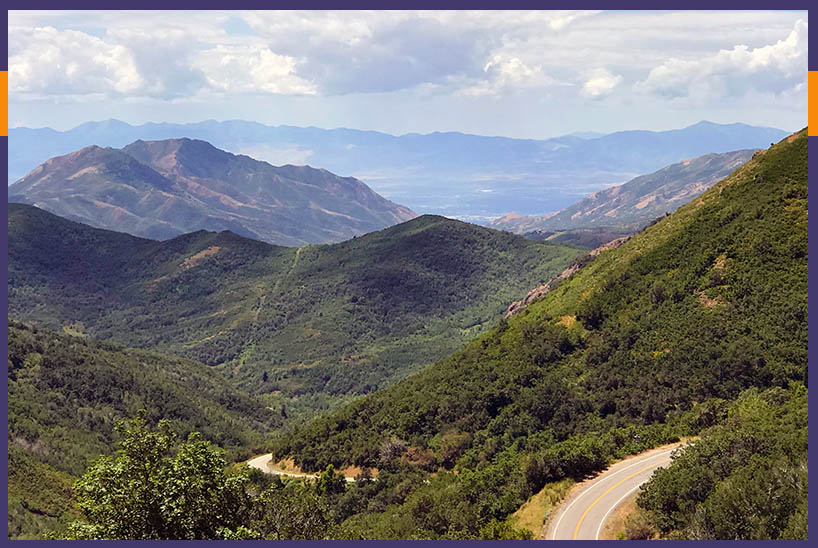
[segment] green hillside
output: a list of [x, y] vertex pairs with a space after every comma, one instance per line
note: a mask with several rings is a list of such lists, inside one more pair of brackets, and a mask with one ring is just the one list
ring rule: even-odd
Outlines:
[[700, 440], [675, 456], [672, 465], [657, 472], [649, 482], [642, 487], [638, 500], [639, 506], [647, 510], [648, 523], [665, 538], [706, 540], [711, 539], [807, 539], [808, 530], [808, 393], [803, 385], [788, 391], [776, 388], [761, 392], [749, 390], [727, 408], [722, 421], [703, 432]]
[[9, 320], [8, 381], [9, 503], [9, 537], [31, 536], [57, 526], [63, 518], [71, 517], [71, 484], [97, 456], [113, 452], [118, 436], [114, 430], [114, 420], [133, 417], [141, 408], [146, 410], [148, 420], [155, 423], [162, 418], [169, 418], [175, 431], [183, 436], [198, 430], [203, 436], [227, 449], [233, 458], [245, 458], [261, 447], [264, 435], [280, 423], [280, 418], [253, 399], [226, 385], [221, 377], [203, 365], [186, 359], [167, 356], [40, 329]]
[[214, 366], [244, 391], [265, 395], [270, 406], [281, 407], [286, 416], [309, 416], [333, 403], [378, 389], [448, 355], [491, 327], [511, 301], [561, 272], [580, 251], [570, 247], [530, 241], [524, 238], [436, 216], [427, 216], [338, 244], [292, 248], [276, 247], [225, 232], [196, 232], [161, 243], [88, 227], [25, 205], [9, 204], [9, 315], [49, 328], [87, 334], [100, 339], [182, 355]]
[[[501, 521], [547, 483], [566, 477], [578, 478], [603, 467], [612, 459], [712, 425], [705, 403], [714, 399], [731, 400], [750, 387], [784, 387], [807, 380], [807, 138], [805, 130], [754, 156], [749, 162], [690, 203], [640, 233], [618, 249], [607, 251], [544, 298], [451, 356], [396, 385], [347, 406], [274, 441], [276, 457], [292, 457], [304, 470], [318, 470], [327, 464], [377, 466], [383, 470], [382, 504], [359, 511], [346, 522], [352, 535], [393, 538], [493, 536], [502, 533]], [[428, 483], [392, 475], [417, 473], [440, 470]]]

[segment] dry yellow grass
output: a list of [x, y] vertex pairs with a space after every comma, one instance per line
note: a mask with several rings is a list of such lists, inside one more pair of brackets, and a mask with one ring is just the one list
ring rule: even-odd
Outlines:
[[575, 482], [571, 479], [565, 479], [558, 482], [548, 484], [539, 492], [528, 499], [511, 517], [512, 524], [518, 528], [524, 528], [532, 531], [535, 540], [543, 540], [545, 536], [544, 525], [550, 514], [564, 498]]
[[620, 535], [624, 535], [626, 519], [630, 515], [637, 510], [636, 501], [639, 492], [636, 492], [617, 507], [605, 523], [602, 531], [600, 535], [600, 540], [616, 540]]

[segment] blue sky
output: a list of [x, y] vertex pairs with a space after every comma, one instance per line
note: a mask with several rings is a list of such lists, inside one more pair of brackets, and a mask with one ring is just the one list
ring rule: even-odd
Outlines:
[[677, 128], [705, 119], [721, 123], [742, 122], [796, 131], [807, 124], [807, 12], [597, 12], [593, 11], [479, 12], [329, 12], [309, 11], [237, 12], [135, 12], [9, 11], [9, 125], [68, 129], [84, 121], [117, 118], [131, 123], [245, 119], [270, 124], [371, 129], [392, 133], [451, 131], [541, 139], [574, 131]]

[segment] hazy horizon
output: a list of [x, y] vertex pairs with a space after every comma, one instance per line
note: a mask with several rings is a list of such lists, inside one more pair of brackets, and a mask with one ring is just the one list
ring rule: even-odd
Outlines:
[[546, 140], [558, 137], [595, 133], [599, 135], [580, 137], [586, 139], [593, 139], [616, 133], [631, 131], [641, 131], [660, 132], [684, 129], [702, 123], [711, 123], [717, 125], [728, 125], [740, 124], [792, 132], [796, 132], [806, 126], [806, 122], [801, 126], [793, 129], [776, 126], [767, 126], [751, 124], [741, 121], [719, 123], [704, 119], [684, 126], [677, 126], [658, 129], [646, 129], [639, 127], [622, 128], [608, 132], [599, 132], [591, 130], [579, 130], [556, 134], [547, 137], [537, 138], [521, 138], [508, 135], [471, 133], [457, 130], [438, 130], [421, 133], [417, 132], [393, 133], [371, 129], [344, 126], [330, 127], [324, 127], [316, 125], [300, 126], [289, 124], [269, 124], [247, 119], [203, 119], [186, 122], [148, 121], [133, 123], [116, 118], [109, 118], [105, 119], [88, 120], [61, 130], [50, 126], [12, 126], [8, 129], [49, 129], [63, 133], [71, 131], [88, 124], [102, 124], [110, 122], [120, 122], [135, 127], [140, 127], [152, 125], [196, 125], [210, 122], [219, 123], [239, 122], [254, 123], [273, 128], [282, 127], [313, 128], [326, 131], [347, 130], [351, 131], [374, 132], [395, 137], [414, 135], [455, 134], [471, 135], [481, 137], [529, 140]]
[[92, 120], [118, 119], [137, 126], [148, 122], [193, 123], [204, 120], [250, 120], [264, 124], [371, 130], [389, 134], [452, 132], [518, 138], [543, 139], [583, 131], [611, 132], [635, 129], [659, 131], [690, 126], [703, 119], [721, 124], [738, 122], [795, 131], [807, 124], [807, 12], [773, 11], [717, 11], [637, 12], [623, 11], [359, 12], [290, 11], [258, 12], [231, 11], [173, 12], [9, 11], [9, 127], [48, 127], [62, 131]]

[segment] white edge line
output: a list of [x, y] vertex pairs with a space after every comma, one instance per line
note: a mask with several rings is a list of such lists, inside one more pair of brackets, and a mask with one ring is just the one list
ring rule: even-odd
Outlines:
[[[668, 451], [664, 451], [662, 452], [648, 457], [632, 464], [626, 467], [611, 473], [610, 475], [593, 484], [594, 487], [606, 482], [609, 479], [616, 477], [621, 472], [623, 472], [637, 466], [642, 465], [656, 457], [665, 456]], [[553, 541], [557, 533], [561, 522], [564, 516], [573, 505], [590, 492], [590, 487], [584, 491], [573, 500], [562, 512], [553, 530], [552, 539]], [[671, 452], [677, 448], [673, 448], [668, 452]]]
[[621, 503], [637, 489], [642, 485], [648, 481], [647, 479], [638, 484], [630, 490], [611, 506], [602, 519], [596, 533], [595, 540], [599, 540], [599, 536], [604, 525], [612, 511], [618, 507]]

